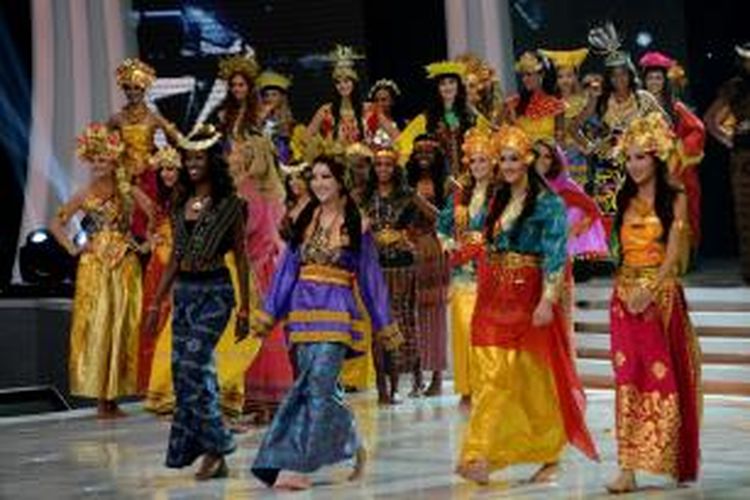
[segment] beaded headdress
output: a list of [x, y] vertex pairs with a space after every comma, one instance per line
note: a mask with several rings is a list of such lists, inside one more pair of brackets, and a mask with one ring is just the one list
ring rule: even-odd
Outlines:
[[529, 165], [533, 162], [534, 158], [532, 142], [526, 133], [519, 127], [511, 125], [502, 125], [492, 138], [493, 146], [498, 155], [505, 149], [510, 149], [516, 151], [522, 159], [525, 164]]
[[621, 164], [626, 163], [628, 150], [635, 147], [653, 155], [663, 161], [668, 162], [675, 151], [675, 135], [672, 128], [667, 122], [661, 113], [653, 112], [643, 117], [634, 119], [620, 137], [616, 146], [613, 151], [614, 158]]
[[122, 87], [126, 85], [134, 85], [144, 89], [148, 88], [153, 84], [156, 79], [156, 71], [149, 65], [136, 58], [127, 58], [116, 68], [116, 79], [118, 86]]
[[385, 89], [389, 90], [395, 97], [399, 97], [402, 94], [398, 86], [393, 80], [387, 79], [380, 79], [373, 84], [368, 93], [368, 100], [373, 101], [378, 90]]
[[161, 168], [172, 169], [178, 169], [182, 167], [181, 157], [178, 151], [174, 147], [167, 145], [157, 150], [149, 159], [149, 164], [154, 171]]
[[76, 139], [76, 154], [78, 158], [87, 160], [100, 155], [112, 160], [116, 160], [124, 152], [125, 146], [119, 133], [108, 129], [104, 123], [94, 122], [87, 126], [83, 132]]

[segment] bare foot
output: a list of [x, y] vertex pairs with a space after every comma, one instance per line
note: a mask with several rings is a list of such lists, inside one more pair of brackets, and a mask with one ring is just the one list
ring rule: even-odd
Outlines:
[[530, 478], [529, 482], [534, 483], [546, 483], [554, 480], [559, 470], [559, 463], [549, 463], [541, 466], [534, 475]]
[[225, 478], [228, 474], [228, 468], [226, 462], [223, 457], [210, 454], [205, 454], [199, 470], [195, 474], [195, 479], [199, 481], [204, 481], [217, 478]]
[[459, 402], [459, 408], [463, 410], [470, 410], [471, 408], [471, 396], [469, 395], [462, 395]]
[[631, 470], [621, 470], [616, 479], [606, 485], [608, 492], [614, 494], [620, 494], [632, 492], [637, 489], [635, 478], [635, 473]]
[[365, 469], [367, 461], [367, 454], [366, 449], [362, 446], [360, 446], [357, 451], [355, 457], [355, 462], [354, 467], [352, 472], [347, 479], [350, 481], [356, 481], [362, 478], [364, 474]]
[[424, 393], [424, 396], [428, 397], [432, 397], [441, 395], [442, 393], [442, 386], [441, 382], [435, 382], [433, 381]]
[[456, 472], [462, 477], [467, 480], [483, 485], [489, 484], [489, 475], [488, 466], [486, 461], [481, 460], [467, 463], [468, 464], [463, 464], [457, 467]]
[[116, 402], [112, 401], [104, 401], [99, 403], [97, 409], [97, 418], [103, 420], [110, 420], [114, 419], [123, 418], [128, 415], [120, 409]]
[[292, 472], [282, 471], [279, 475], [273, 486], [275, 488], [284, 490], [299, 491], [306, 490], [311, 488], [312, 484], [309, 478], [304, 475]]

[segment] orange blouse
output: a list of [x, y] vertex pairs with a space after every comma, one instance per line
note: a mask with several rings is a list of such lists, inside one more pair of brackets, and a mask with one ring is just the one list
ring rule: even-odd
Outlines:
[[662, 264], [666, 256], [666, 244], [661, 240], [664, 231], [661, 222], [653, 208], [648, 202], [635, 198], [631, 202], [624, 218], [621, 233], [621, 242], [624, 265], [634, 267], [654, 267]]

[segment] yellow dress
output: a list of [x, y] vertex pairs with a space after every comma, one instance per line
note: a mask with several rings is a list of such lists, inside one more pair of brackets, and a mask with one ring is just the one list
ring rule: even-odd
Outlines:
[[116, 198], [104, 200], [92, 195], [84, 200], [82, 209], [98, 229], [90, 236], [90, 244], [81, 256], [77, 270], [70, 339], [69, 378], [71, 394], [105, 400], [114, 400], [119, 397], [135, 394], [137, 387], [137, 368], [139, 333], [141, 313], [141, 271], [138, 259], [130, 247], [122, 228], [126, 223], [121, 202]]
[[[244, 402], [244, 375], [260, 349], [261, 340], [249, 337], [239, 343], [235, 343], [235, 331], [236, 313], [235, 309], [214, 351], [221, 397], [220, 403], [224, 413], [231, 415], [241, 414]], [[153, 363], [144, 408], [155, 413], [169, 413], [173, 410], [175, 402], [172, 381], [171, 359], [172, 347], [172, 323], [170, 315], [158, 337], [153, 357]], [[228, 253], [225, 259], [235, 290], [238, 290], [237, 272], [233, 253]], [[251, 303], [256, 300], [258, 295], [253, 289], [251, 279]], [[239, 305], [239, 297], [235, 300]]]
[[125, 150], [123, 162], [130, 176], [137, 176], [143, 173], [148, 166], [148, 159], [151, 153], [154, 148], [153, 143], [154, 130], [153, 126], [148, 123], [137, 123], [135, 124], [125, 124], [121, 125], [120, 130], [123, 141], [125, 144]]

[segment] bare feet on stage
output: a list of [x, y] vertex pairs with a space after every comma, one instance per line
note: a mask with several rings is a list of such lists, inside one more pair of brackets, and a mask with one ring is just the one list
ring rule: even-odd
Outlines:
[[297, 473], [285, 471], [281, 471], [273, 486], [274, 488], [278, 489], [296, 491], [306, 490], [311, 488], [312, 484], [310, 480], [307, 476]]
[[636, 490], [637, 486], [635, 478], [635, 474], [633, 470], [626, 469], [622, 469], [616, 479], [606, 485], [608, 492], [614, 494], [620, 494], [632, 492]]
[[556, 462], [542, 465], [534, 474], [529, 480], [530, 483], [545, 483], [553, 481], [556, 477], [559, 470], [559, 464]]
[[471, 396], [469, 395], [462, 395], [459, 402], [459, 409], [466, 411], [469, 411], [471, 408]]
[[478, 460], [457, 466], [456, 472], [462, 477], [467, 480], [483, 485], [489, 484], [489, 471], [487, 462], [483, 460]]
[[127, 414], [121, 410], [115, 401], [99, 400], [97, 407], [97, 418], [103, 420], [108, 420], [122, 418], [127, 416]]
[[366, 466], [367, 460], [367, 454], [366, 449], [362, 446], [360, 446], [357, 451], [355, 457], [355, 461], [352, 473], [349, 475], [348, 480], [351, 481], [356, 481], [362, 478], [364, 474]]
[[211, 454], [205, 454], [199, 469], [195, 474], [195, 479], [199, 481], [204, 481], [219, 478], [226, 478], [228, 475], [228, 467], [223, 456], [219, 456]]

